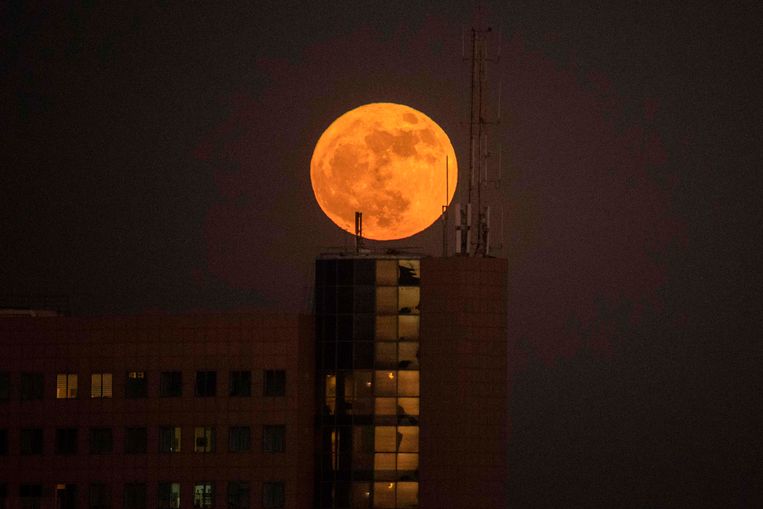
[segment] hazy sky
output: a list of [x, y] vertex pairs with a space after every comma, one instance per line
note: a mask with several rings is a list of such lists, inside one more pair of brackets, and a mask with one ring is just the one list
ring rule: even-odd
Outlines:
[[[501, 122], [490, 138], [502, 146], [502, 183], [490, 196], [503, 216], [499, 255], [509, 257], [509, 316], [512, 388], [512, 501], [521, 506], [556, 488], [548, 500], [617, 501], [618, 492], [641, 492], [651, 502], [729, 495], [743, 501], [760, 477], [746, 467], [746, 439], [761, 424], [750, 417], [751, 390], [732, 383], [756, 373], [754, 350], [745, 341], [759, 312], [759, 286], [749, 279], [759, 268], [752, 241], [760, 235], [759, 191], [752, 183], [759, 166], [760, 132], [752, 99], [759, 94], [760, 14], [742, 4], [724, 8], [678, 3], [613, 7], [610, 2], [510, 2], [486, 5], [485, 19], [503, 53], [488, 75], [493, 91], [502, 83]], [[435, 119], [449, 134], [463, 165], [466, 157], [467, 73], [461, 57], [462, 31], [471, 27], [475, 8], [471, 3], [408, 2], [310, 3], [256, 2], [194, 5], [142, 3], [65, 6], [10, 2], [1, 8], [0, 97], [0, 294], [67, 294], [76, 314], [256, 308], [310, 310], [313, 258], [319, 252], [351, 241], [319, 211], [309, 183], [309, 155], [322, 130], [340, 114], [363, 103], [385, 101], [408, 104]], [[440, 253], [440, 225], [391, 245], [433, 254]], [[716, 489], [701, 480], [706, 477], [717, 479]]]

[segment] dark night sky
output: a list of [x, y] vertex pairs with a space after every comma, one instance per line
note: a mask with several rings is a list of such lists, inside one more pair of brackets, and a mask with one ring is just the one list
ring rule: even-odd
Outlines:
[[[502, 123], [493, 133], [503, 146], [504, 179], [497, 199], [505, 213], [502, 256], [509, 257], [510, 397], [510, 497], [515, 507], [574, 506], [683, 506], [725, 501], [742, 508], [762, 489], [752, 461], [762, 459], [754, 442], [763, 424], [754, 412], [760, 397], [761, 348], [757, 344], [761, 297], [756, 242], [761, 233], [760, 196], [754, 173], [759, 167], [760, 12], [745, 6], [634, 5], [613, 7], [610, 2], [513, 2], [487, 6], [486, 21], [501, 29], [502, 60], [490, 79], [502, 75]], [[402, 102], [427, 113], [448, 132], [462, 161], [465, 153], [466, 77], [461, 59], [461, 29], [472, 25], [472, 4], [388, 2], [314, 4], [244, 3], [236, 7], [135, 5], [67, 6], [9, 2], [0, 7], [2, 50], [0, 54], [0, 294], [66, 294], [76, 314], [265, 308], [309, 310], [312, 260], [317, 252], [350, 242], [319, 210], [309, 184], [309, 157], [320, 133], [336, 116], [360, 104], [379, 101]], [[441, 229], [437, 227], [390, 245], [439, 254]]]

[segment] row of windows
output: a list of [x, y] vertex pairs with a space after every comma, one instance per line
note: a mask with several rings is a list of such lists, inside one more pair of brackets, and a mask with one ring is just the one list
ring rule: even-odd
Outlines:
[[[181, 501], [181, 484], [176, 482], [158, 482], [157, 487], [157, 509], [179, 509], [186, 506], [185, 501]], [[226, 502], [227, 509], [249, 509], [251, 505], [250, 483], [243, 481], [227, 481]], [[130, 482], [122, 486], [123, 504], [124, 509], [147, 509], [147, 482]], [[112, 486], [105, 483], [91, 483], [87, 488], [87, 509], [113, 509], [112, 496]], [[40, 509], [48, 492], [42, 484], [20, 484], [18, 492], [21, 509]], [[215, 505], [216, 483], [209, 481], [202, 481], [193, 484], [192, 506], [196, 509], [213, 509]], [[285, 505], [284, 481], [269, 481], [262, 484], [262, 507], [266, 509], [282, 509]], [[57, 509], [77, 509], [78, 503], [77, 484], [57, 484], [54, 491]], [[6, 499], [9, 495], [6, 484], [0, 484], [0, 507], [6, 507]]]
[[[105, 454], [114, 452], [113, 429], [106, 427], [89, 428], [88, 439], [90, 454]], [[43, 428], [22, 428], [19, 439], [20, 455], [36, 455], [43, 454], [44, 432]], [[268, 453], [279, 453], [285, 451], [285, 441], [286, 427], [282, 425], [265, 425], [262, 429], [262, 451]], [[55, 433], [55, 454], [70, 455], [78, 453], [79, 432], [78, 428], [56, 428]], [[181, 452], [182, 444], [182, 427], [167, 426], [158, 428], [158, 452], [175, 453]], [[138, 454], [147, 452], [148, 428], [142, 427], [125, 428], [124, 453]], [[193, 427], [193, 451], [203, 453], [217, 452], [216, 431], [215, 427]], [[228, 452], [251, 451], [251, 428], [247, 426], [230, 426], [228, 430]], [[7, 455], [9, 448], [9, 434], [7, 429], [0, 429], [0, 455]]]
[[[20, 373], [19, 396], [21, 400], [38, 400], [44, 398], [44, 373]], [[149, 377], [146, 371], [130, 371], [125, 374], [124, 395], [128, 398], [148, 398]], [[159, 374], [158, 396], [163, 397], [181, 397], [183, 393], [183, 371], [164, 371]], [[252, 372], [248, 370], [229, 371], [228, 395], [234, 397], [247, 397], [252, 395]], [[57, 373], [55, 399], [77, 399], [80, 395], [80, 382], [78, 373]], [[218, 389], [217, 371], [196, 371], [193, 385], [194, 395], [198, 397], [213, 397], [217, 395]], [[263, 396], [284, 396], [286, 387], [286, 374], [284, 370], [264, 370], [263, 375]], [[111, 398], [113, 394], [113, 373], [90, 373], [90, 398]], [[11, 396], [11, 378], [9, 373], [0, 373], [0, 400], [8, 400]]]

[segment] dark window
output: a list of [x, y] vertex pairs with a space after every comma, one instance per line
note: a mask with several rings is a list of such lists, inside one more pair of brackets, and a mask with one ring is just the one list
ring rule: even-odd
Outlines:
[[21, 377], [20, 394], [21, 400], [38, 400], [43, 399], [44, 389], [44, 376], [40, 373], [22, 373]]
[[90, 454], [98, 454], [111, 453], [113, 449], [113, 437], [111, 428], [90, 428]]
[[55, 450], [56, 454], [65, 455], [77, 454], [77, 428], [59, 428], [56, 430], [55, 445]]
[[146, 483], [126, 483], [124, 489], [124, 509], [146, 509]]
[[20, 438], [20, 453], [23, 455], [38, 455], [43, 453], [43, 430], [39, 428], [31, 428], [29, 429], [21, 429]]
[[182, 372], [178, 371], [171, 371], [169, 372], [162, 372], [160, 376], [160, 397], [180, 397], [182, 394]]
[[20, 484], [19, 489], [20, 502], [21, 509], [40, 509], [42, 496], [42, 485], [38, 484]]
[[8, 455], [8, 429], [0, 429], [0, 455]]
[[196, 376], [196, 381], [195, 394], [199, 397], [208, 397], [215, 396], [216, 392], [216, 371], [197, 371]]
[[5, 483], [0, 483], [0, 509], [6, 509], [7, 505], [7, 484]]
[[281, 425], [267, 425], [263, 427], [263, 451], [267, 453], [277, 453], [285, 451], [285, 426]]
[[77, 488], [75, 484], [58, 484], [55, 491], [56, 499], [56, 503], [55, 505], [56, 509], [76, 509], [77, 495]]
[[285, 396], [286, 380], [286, 374], [285, 370], [266, 370], [264, 376], [264, 396]]
[[7, 372], [0, 372], [0, 401], [7, 400], [10, 398], [10, 374]]
[[229, 390], [229, 396], [244, 396], [246, 397], [251, 396], [251, 371], [230, 371]]
[[109, 485], [102, 483], [91, 483], [89, 491], [89, 509], [111, 509], [111, 491]]
[[158, 509], [179, 509], [180, 505], [180, 483], [164, 482], [160, 482], [158, 485]]
[[125, 441], [125, 453], [136, 454], [142, 454], [147, 452], [147, 429], [143, 427], [132, 427], [130, 428], [126, 428]]
[[284, 489], [284, 483], [279, 481], [280, 482], [265, 482], [263, 485], [263, 509], [283, 509], [285, 504]]
[[193, 493], [193, 507], [196, 509], [212, 509], [214, 502], [214, 486], [212, 482], [200, 482], [194, 484]]
[[147, 374], [143, 371], [132, 371], [127, 373], [127, 376], [125, 388], [125, 394], [127, 398], [146, 398], [148, 393], [147, 386]]
[[175, 453], [180, 452], [181, 444], [181, 427], [161, 427], [159, 430], [159, 452], [170, 452]]
[[251, 434], [249, 426], [241, 426], [237, 427], [229, 427], [229, 450], [233, 452], [248, 451], [251, 449]]
[[227, 496], [227, 509], [249, 509], [250, 505], [250, 490], [248, 482], [238, 481], [228, 481]]

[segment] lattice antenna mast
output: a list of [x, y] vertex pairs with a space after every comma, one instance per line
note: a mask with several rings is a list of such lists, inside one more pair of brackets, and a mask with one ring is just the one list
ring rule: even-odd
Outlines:
[[[471, 28], [471, 57], [463, 57], [470, 62], [470, 108], [469, 131], [469, 174], [466, 180], [467, 185], [462, 190], [462, 199], [467, 205], [457, 204], [456, 253], [465, 256], [487, 256], [490, 250], [490, 207], [483, 204], [483, 189], [489, 182], [487, 165], [490, 154], [488, 150], [487, 129], [488, 124], [496, 124], [500, 122], [500, 118], [493, 121], [486, 119], [487, 87], [487, 62], [497, 62], [500, 57], [500, 49], [495, 59], [488, 56], [488, 37], [492, 31], [492, 27], [482, 28], [481, 12], [478, 13], [477, 27]], [[477, 211], [476, 231], [472, 232], [472, 203]], [[500, 182], [500, 167], [498, 179], [493, 182]], [[500, 88], [499, 90], [499, 111], [500, 109]]]

